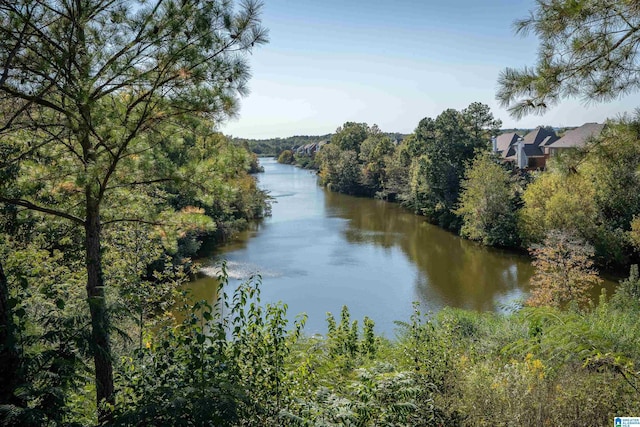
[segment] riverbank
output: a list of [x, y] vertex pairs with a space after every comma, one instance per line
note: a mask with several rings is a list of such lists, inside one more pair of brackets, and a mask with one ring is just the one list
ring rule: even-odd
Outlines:
[[[224, 259], [227, 263], [232, 285], [236, 286], [254, 274], [262, 274], [262, 297], [264, 302], [287, 301], [291, 321], [299, 312], [308, 314], [306, 330], [309, 334], [326, 332], [326, 312], [339, 313], [343, 305], [348, 305], [354, 317], [361, 319], [367, 316], [376, 319], [376, 332], [391, 338], [395, 337], [397, 319], [406, 319], [412, 311], [412, 303], [417, 300], [424, 312], [436, 312], [446, 307], [502, 312], [508, 307], [527, 297], [529, 279], [533, 271], [529, 259], [524, 255], [482, 246], [427, 223], [423, 216], [418, 216], [396, 204], [374, 199], [350, 196], [328, 191], [317, 184], [318, 177], [312, 172], [269, 159], [262, 162], [266, 173], [258, 175], [259, 187], [273, 196], [272, 215], [256, 223], [248, 230], [238, 233], [235, 239], [216, 249], [201, 261], [204, 267], [209, 267]], [[194, 294], [200, 299], [213, 301], [216, 286], [210, 278], [202, 277], [192, 283]], [[607, 287], [609, 294], [616, 284], [608, 281]]]
[[[172, 369], [172, 379], [180, 385], [188, 376], [199, 375], [209, 384], [221, 384], [221, 375], [232, 375], [234, 386], [243, 388], [248, 403], [238, 399], [236, 416], [246, 424], [299, 426], [321, 422], [330, 425], [355, 424], [369, 426], [390, 424], [484, 426], [508, 424], [515, 421], [519, 426], [558, 425], [609, 425], [614, 416], [640, 412], [637, 392], [640, 379], [634, 367], [640, 362], [638, 277], [620, 287], [612, 299], [602, 299], [590, 310], [562, 310], [550, 308], [530, 308], [507, 314], [486, 313], [448, 308], [432, 315], [415, 310], [400, 322], [398, 340], [390, 341], [373, 333], [375, 318], [358, 318], [346, 307], [329, 318], [321, 336], [304, 334], [303, 323], [287, 322], [286, 304], [279, 303], [268, 308], [255, 303], [259, 295], [251, 284], [224, 299], [232, 303], [224, 310], [191, 316], [180, 326], [170, 325], [180, 334], [156, 335], [154, 342], [130, 367], [135, 377], [162, 378], [167, 367], [153, 362], [177, 353], [179, 366], [190, 366], [197, 360], [195, 371]], [[208, 402], [235, 401], [237, 395], [226, 389], [217, 389]], [[171, 390], [187, 402], [195, 398], [189, 388], [177, 387]], [[149, 387], [146, 391], [147, 402], [162, 398], [162, 390]], [[222, 362], [220, 353], [212, 349], [222, 343], [226, 346], [228, 356]], [[213, 331], [196, 346], [202, 330]], [[235, 326], [230, 331], [219, 329], [224, 324]], [[210, 387], [201, 391], [209, 397]]]

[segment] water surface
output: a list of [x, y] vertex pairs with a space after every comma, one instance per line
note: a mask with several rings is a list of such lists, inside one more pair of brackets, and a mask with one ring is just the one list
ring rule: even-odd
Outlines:
[[[526, 256], [485, 247], [458, 237], [433, 225], [396, 204], [365, 198], [358, 198], [330, 192], [317, 185], [316, 175], [312, 172], [276, 162], [272, 159], [260, 159], [266, 173], [257, 175], [261, 188], [268, 190], [273, 198], [272, 216], [263, 220], [203, 261], [204, 272], [215, 275], [214, 263], [226, 258], [231, 283], [236, 285], [255, 273], [260, 273], [263, 279], [262, 302], [282, 301], [288, 304], [290, 317], [303, 312], [309, 316], [305, 332], [310, 333], [326, 333], [326, 311], [338, 316], [343, 305], [348, 305], [353, 319], [362, 319], [366, 314], [376, 322], [376, 331], [390, 337], [394, 336], [395, 320], [407, 320], [412, 313], [412, 301], [418, 301], [425, 310], [437, 311], [445, 305], [481, 311], [498, 310], [524, 296], [533, 270]], [[214, 278], [202, 277], [190, 285], [198, 298], [213, 300], [216, 286]]]

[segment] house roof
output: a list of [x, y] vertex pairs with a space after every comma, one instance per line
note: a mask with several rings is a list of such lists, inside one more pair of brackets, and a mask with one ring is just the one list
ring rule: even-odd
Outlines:
[[[546, 128], [538, 127], [522, 137], [524, 151], [527, 157], [545, 157], [545, 147], [554, 147], [559, 138], [553, 130]], [[497, 149], [505, 160], [515, 160], [516, 156], [516, 144], [520, 137], [517, 133], [509, 133], [498, 136], [496, 141]]]
[[557, 135], [549, 135], [541, 142], [539, 146], [541, 147], [550, 145], [551, 144], [558, 139]]
[[[525, 153], [527, 157], [543, 157], [544, 155], [542, 148], [532, 145], [526, 145], [526, 143], [523, 147]], [[507, 152], [502, 155], [506, 160], [516, 160], [516, 146], [512, 145]]]
[[502, 153], [505, 158], [511, 145], [517, 141], [521, 136], [514, 132], [502, 134], [496, 137], [496, 141], [497, 151]]
[[[522, 146], [527, 157], [541, 157], [545, 156], [544, 147], [548, 146], [559, 139], [553, 130], [549, 130], [541, 127], [539, 127], [526, 134], [523, 138], [524, 145]], [[516, 140], [509, 147], [508, 151], [503, 152], [503, 157], [507, 159], [515, 159], [516, 154], [515, 145]]]
[[604, 124], [592, 123], [586, 123], [575, 129], [569, 131], [561, 138], [550, 144], [549, 147], [556, 148], [584, 147], [590, 138], [596, 137], [601, 133], [605, 126]]
[[524, 151], [527, 157], [540, 157], [544, 156], [544, 152], [541, 147], [543, 146], [527, 145], [525, 143], [524, 147]]
[[502, 157], [506, 159], [515, 159], [516, 152], [515, 149], [515, 144], [511, 146], [506, 150], [502, 152]]
[[554, 142], [559, 139], [553, 130], [545, 129], [547, 128], [538, 127], [524, 136], [524, 140], [525, 148], [527, 145], [540, 146], [546, 146]]

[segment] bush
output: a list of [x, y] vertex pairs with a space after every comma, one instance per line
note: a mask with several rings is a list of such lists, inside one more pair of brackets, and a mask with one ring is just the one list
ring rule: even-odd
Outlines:
[[527, 304], [534, 306], [541, 306], [545, 305], [557, 307], [563, 306], [569, 303], [584, 305], [590, 301], [590, 292], [593, 287], [599, 285], [602, 281], [593, 267], [592, 258], [594, 254], [593, 247], [583, 240], [569, 233], [552, 230], [548, 234], [543, 245], [534, 245], [531, 251], [534, 260], [535, 273], [531, 280], [532, 292]]
[[517, 226], [515, 191], [511, 182], [510, 174], [491, 153], [486, 152], [477, 156], [465, 173], [465, 179], [462, 184], [462, 189], [459, 206], [455, 213], [462, 217], [463, 223], [460, 231], [462, 236], [470, 239], [479, 241], [486, 245], [495, 246], [514, 247], [519, 245]]
[[280, 154], [277, 159], [278, 163], [286, 164], [290, 164], [294, 163], [294, 156], [291, 150], [285, 150], [280, 153]]

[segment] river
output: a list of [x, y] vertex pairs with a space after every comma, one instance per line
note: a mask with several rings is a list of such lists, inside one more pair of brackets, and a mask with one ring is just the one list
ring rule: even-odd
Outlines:
[[[361, 320], [366, 314], [376, 322], [376, 332], [394, 338], [397, 320], [406, 321], [412, 313], [412, 302], [417, 301], [424, 311], [435, 311], [447, 306], [483, 311], [503, 310], [526, 295], [528, 281], [533, 271], [527, 256], [485, 247], [428, 224], [424, 219], [393, 203], [332, 193], [318, 186], [315, 173], [292, 166], [278, 164], [274, 159], [260, 159], [266, 171], [258, 176], [260, 187], [268, 191], [274, 199], [271, 216], [261, 221], [201, 262], [205, 273], [213, 274], [215, 263], [222, 259], [227, 259], [230, 283], [236, 285], [254, 273], [260, 273], [263, 281], [261, 297], [263, 303], [281, 301], [288, 304], [290, 319], [303, 312], [308, 315], [306, 334], [326, 333], [326, 312], [332, 312], [337, 318], [343, 305], [349, 306], [352, 319]], [[196, 297], [213, 300], [217, 282], [206, 275], [188, 284]]]

